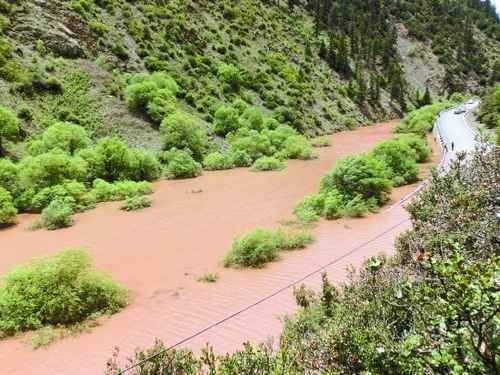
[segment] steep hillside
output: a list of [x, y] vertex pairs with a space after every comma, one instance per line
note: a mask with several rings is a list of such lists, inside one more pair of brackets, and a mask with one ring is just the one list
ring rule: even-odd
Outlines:
[[[140, 111], [131, 111], [124, 102], [124, 74], [145, 71], [166, 71], [175, 79], [180, 88], [177, 97], [180, 107], [201, 119], [209, 129], [216, 111], [221, 105], [240, 98], [306, 134], [315, 134], [350, 128], [370, 121], [388, 117], [419, 102], [415, 89], [422, 91], [428, 86], [434, 94], [464, 88], [477, 89], [479, 83], [492, 79], [495, 53], [499, 50], [498, 22], [484, 5], [478, 10], [480, 1], [420, 2], [418, 6], [408, 1], [280, 1], [200, 1], [184, 0], [162, 1], [89, 0], [19, 1], [1, 0], [0, 28], [4, 36], [0, 40], [0, 91], [2, 103], [20, 115], [26, 135], [37, 134], [57, 119], [83, 125], [95, 138], [117, 133], [131, 144], [159, 150], [160, 145], [154, 123]], [[436, 32], [436, 25], [443, 26], [441, 15], [449, 21], [464, 16], [468, 28], [460, 34], [454, 33], [453, 22], [444, 22], [449, 26]]]

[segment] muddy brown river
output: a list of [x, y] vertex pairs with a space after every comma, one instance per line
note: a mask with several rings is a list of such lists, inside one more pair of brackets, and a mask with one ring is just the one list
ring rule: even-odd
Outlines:
[[[290, 218], [293, 205], [305, 195], [318, 189], [320, 178], [340, 156], [369, 150], [377, 141], [390, 137], [395, 123], [390, 122], [332, 135], [332, 147], [317, 150], [319, 158], [311, 161], [289, 161], [285, 170], [277, 172], [255, 173], [247, 169], [207, 172], [197, 179], [158, 182], [154, 184], [153, 207], [141, 211], [129, 213], [119, 210], [120, 203], [101, 204], [96, 209], [76, 215], [74, 227], [56, 231], [32, 231], [28, 229], [35, 215], [21, 215], [17, 226], [0, 231], [0, 274], [36, 256], [49, 255], [66, 248], [84, 248], [90, 253], [98, 268], [108, 272], [118, 282], [130, 289], [133, 300], [129, 306], [88, 333], [60, 340], [46, 348], [33, 350], [26, 343], [27, 335], [0, 341], [0, 374], [101, 374], [114, 346], [120, 346], [122, 355], [131, 354], [137, 346], [149, 346], [157, 336], [171, 345], [266, 296], [328, 262], [338, 259], [332, 266], [326, 268], [332, 280], [339, 282], [345, 279], [347, 265], [358, 266], [366, 256], [391, 252], [394, 237], [409, 226], [406, 211], [398, 205], [362, 219], [346, 219], [320, 222], [315, 229], [316, 242], [306, 249], [284, 254], [281, 260], [258, 270], [224, 270], [221, 260], [234, 237], [256, 226], [276, 227], [280, 220]], [[278, 317], [295, 310], [292, 293], [288, 290], [186, 342], [182, 345], [197, 350], [209, 341], [220, 352], [239, 348], [244, 341], [260, 342], [278, 334], [282, 326]], [[196, 279], [207, 272], [217, 272], [220, 278], [216, 284], [199, 283]], [[407, 186], [396, 190], [393, 195], [394, 202], [415, 187]], [[311, 287], [318, 285], [319, 274], [304, 281]]]

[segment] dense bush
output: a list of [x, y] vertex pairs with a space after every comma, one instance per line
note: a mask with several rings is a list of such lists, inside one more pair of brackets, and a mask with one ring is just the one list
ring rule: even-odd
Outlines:
[[386, 202], [392, 187], [391, 178], [391, 171], [385, 162], [368, 154], [362, 154], [354, 156], [348, 156], [339, 160], [336, 164], [335, 168], [324, 176], [321, 182], [321, 191], [325, 193], [336, 190], [342, 194], [346, 200], [351, 200], [360, 194], [364, 200], [373, 199], [377, 205]]
[[271, 128], [265, 128], [259, 132], [256, 130], [243, 127], [228, 135], [227, 139], [233, 152], [244, 152], [254, 161], [264, 156], [280, 159], [308, 159], [313, 158], [312, 149], [306, 138], [298, 134], [298, 132], [289, 126], [285, 125], [274, 125], [271, 121]]
[[51, 257], [39, 258], [28, 264], [20, 266], [5, 275], [0, 284], [0, 337], [10, 336], [22, 331], [36, 329], [49, 325], [67, 325], [80, 322], [96, 313], [115, 313], [127, 304], [127, 291], [114, 283], [109, 277], [94, 270], [91, 261], [86, 253], [80, 250], [65, 250]]
[[0, 227], [7, 225], [12, 223], [15, 218], [17, 214], [17, 210], [14, 205], [13, 200], [11, 194], [7, 190], [0, 186]]
[[128, 76], [126, 79], [127, 86], [125, 90], [125, 95], [128, 105], [133, 109], [146, 111], [155, 122], [159, 123], [168, 115], [172, 113], [176, 110], [176, 96], [178, 89], [176, 82], [164, 72], [156, 72], [151, 74], [143, 73]]
[[398, 125], [395, 130], [398, 133], [413, 133], [422, 136], [431, 131], [434, 124], [434, 121], [440, 112], [452, 106], [453, 102], [441, 102], [425, 106], [413, 111], [406, 115], [404, 119]]
[[38, 155], [52, 150], [57, 148], [70, 154], [74, 154], [78, 150], [88, 147], [90, 144], [90, 139], [85, 128], [69, 123], [59, 122], [52, 125], [46, 129], [39, 140], [32, 141], [29, 145], [28, 149], [31, 155]]
[[42, 210], [41, 216], [34, 226], [35, 228], [40, 227], [44, 227], [50, 230], [54, 230], [68, 227], [73, 225], [73, 221], [72, 216], [74, 212], [71, 201], [63, 199], [55, 199], [50, 202], [47, 207]]
[[285, 166], [285, 165], [280, 159], [273, 157], [264, 156], [259, 158], [252, 164], [251, 170], [256, 171], [273, 171], [280, 170], [286, 167]]
[[118, 180], [152, 181], [158, 179], [161, 174], [161, 166], [155, 156], [149, 152], [141, 149], [131, 149], [116, 137], [107, 137], [101, 139], [94, 148], [89, 148], [81, 150], [77, 155], [87, 162], [87, 180], [91, 181], [97, 178], [112, 182]]
[[394, 139], [401, 142], [405, 144], [415, 151], [416, 155], [416, 160], [419, 164], [430, 160], [431, 150], [427, 143], [425, 139], [415, 134], [407, 133], [409, 134], [401, 134], [397, 135]]
[[82, 158], [71, 156], [60, 150], [56, 149], [39, 155], [23, 159], [19, 166], [19, 173], [21, 185], [28, 188], [40, 189], [62, 183], [66, 180], [84, 181], [87, 171], [87, 164]]
[[0, 157], [4, 155], [5, 151], [3, 145], [3, 140], [12, 140], [16, 138], [19, 134], [20, 130], [20, 126], [19, 121], [15, 114], [7, 108], [0, 106]]
[[225, 136], [229, 132], [237, 130], [240, 126], [238, 120], [240, 115], [237, 109], [231, 106], [220, 106], [215, 113], [214, 127], [215, 133], [221, 136]]
[[17, 195], [20, 189], [19, 175], [19, 171], [18, 166], [9, 160], [8, 159], [0, 158], [0, 187], [2, 187], [8, 191], [14, 196], [18, 196]]
[[281, 250], [290, 250], [302, 248], [313, 241], [312, 237], [310, 233], [304, 230], [290, 230], [286, 231], [282, 229], [275, 231], [261, 228], [257, 228], [250, 231], [243, 236], [234, 240], [231, 248], [226, 255], [224, 262], [225, 267], [236, 265], [247, 267], [261, 267], [265, 264], [276, 259]]
[[232, 154], [228, 153], [215, 152], [209, 154], [204, 158], [203, 163], [203, 167], [207, 170], [221, 170], [230, 169], [234, 167], [234, 163], [233, 159]]
[[167, 178], [193, 178], [199, 176], [202, 172], [202, 168], [201, 164], [194, 160], [190, 153], [183, 150], [173, 149], [164, 153], [164, 159], [167, 164], [165, 169]]
[[189, 152], [196, 161], [202, 161], [206, 149], [208, 140], [205, 132], [198, 120], [186, 113], [180, 112], [179, 111], [170, 115], [163, 120], [160, 127], [160, 131], [162, 138], [165, 151], [175, 148]]
[[30, 206], [26, 208], [35, 211], [40, 211], [47, 207], [52, 201], [57, 200], [63, 201], [69, 204], [73, 211], [82, 211], [92, 207], [95, 205], [95, 196], [89, 193], [87, 188], [83, 183], [75, 181], [66, 181], [66, 182], [41, 189], [31, 200]]
[[101, 179], [96, 179], [93, 183], [92, 189], [89, 194], [98, 202], [107, 201], [117, 201], [126, 199], [131, 197], [151, 194], [153, 190], [152, 189], [151, 184], [145, 181], [140, 182], [130, 181], [117, 181], [112, 184]]
[[390, 168], [392, 181], [395, 186], [399, 186], [405, 184], [417, 181], [418, 169], [416, 162], [417, 157], [415, 151], [406, 144], [401, 141], [395, 139], [391, 139], [380, 143], [376, 145], [372, 152], [372, 155], [381, 160]]

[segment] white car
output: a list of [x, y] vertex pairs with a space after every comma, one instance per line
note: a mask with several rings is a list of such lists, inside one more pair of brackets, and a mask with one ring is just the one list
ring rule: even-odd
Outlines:
[[465, 111], [467, 110], [462, 107], [458, 107], [458, 108], [454, 110], [454, 114], [461, 114], [467, 112]]

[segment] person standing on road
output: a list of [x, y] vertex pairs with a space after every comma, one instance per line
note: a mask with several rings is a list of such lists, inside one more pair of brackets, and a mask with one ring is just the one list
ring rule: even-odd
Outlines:
[[452, 140], [451, 145], [451, 149], [453, 153], [454, 150], [454, 143]]

